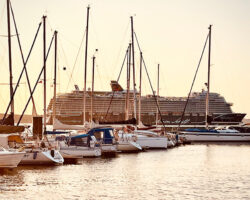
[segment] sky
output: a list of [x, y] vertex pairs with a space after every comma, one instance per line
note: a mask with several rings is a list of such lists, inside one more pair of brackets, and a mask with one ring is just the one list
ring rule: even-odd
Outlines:
[[[193, 79], [207, 34], [209, 25], [212, 24], [211, 59], [211, 70], [210, 91], [220, 93], [227, 101], [233, 103], [232, 111], [247, 113], [247, 118], [250, 118], [250, 95], [249, 90], [250, 80], [249, 76], [250, 72], [250, 22], [250, 1], [246, 0], [132, 0], [38, 0], [11, 0], [12, 5], [25, 58], [26, 58], [38, 27], [43, 15], [47, 15], [47, 49], [55, 29], [58, 31], [58, 70], [57, 88], [58, 94], [72, 91], [76, 83], [82, 91], [84, 83], [84, 59], [87, 6], [90, 6], [88, 62], [87, 75], [87, 88], [91, 87], [92, 56], [96, 55], [95, 90], [101, 90], [110, 91], [110, 80], [116, 80], [128, 45], [131, 40], [130, 15], [134, 20], [134, 27], [154, 89], [156, 91], [157, 79], [157, 65], [160, 64], [160, 96], [187, 96]], [[6, 0], [0, 0], [0, 100], [1, 104], [0, 113], [5, 112], [9, 99], [9, 76], [6, 8]], [[43, 64], [43, 29], [41, 29], [27, 65], [29, 76], [33, 88]], [[13, 72], [13, 82], [16, 83], [23, 65], [16, 37], [13, 21], [11, 21]], [[29, 96], [29, 91], [25, 77], [22, 79], [15, 98], [15, 113], [21, 113]], [[53, 45], [47, 61], [47, 105], [53, 96], [54, 56], [54, 45]], [[207, 80], [208, 53], [206, 48], [193, 90], [200, 91], [206, 88], [204, 84]], [[43, 113], [43, 85], [39, 83], [34, 96], [39, 115]], [[143, 73], [142, 88], [143, 94], [152, 94], [144, 69]], [[139, 51], [136, 43], [135, 48], [136, 80], [139, 86]], [[126, 77], [124, 69], [119, 82], [125, 88]], [[26, 114], [31, 114], [31, 106], [29, 106]]]

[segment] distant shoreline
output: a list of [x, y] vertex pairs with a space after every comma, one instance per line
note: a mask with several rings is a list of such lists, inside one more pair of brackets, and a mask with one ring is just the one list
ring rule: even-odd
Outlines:
[[[21, 123], [32, 123], [32, 120], [33, 116], [31, 115], [24, 115], [21, 121]], [[20, 114], [16, 114], [15, 117], [15, 123], [18, 121], [21, 115]], [[250, 124], [250, 119], [243, 119], [243, 121], [242, 122], [246, 124]], [[0, 119], [2, 119], [4, 115], [3, 113], [0, 113]]]
[[[30, 115], [24, 115], [21, 121], [21, 123], [32, 123], [32, 117], [34, 116]], [[17, 123], [21, 115], [17, 114], [15, 114], [14, 121], [15, 119], [15, 123]], [[2, 119], [4, 115], [3, 113], [0, 113], [0, 119]]]

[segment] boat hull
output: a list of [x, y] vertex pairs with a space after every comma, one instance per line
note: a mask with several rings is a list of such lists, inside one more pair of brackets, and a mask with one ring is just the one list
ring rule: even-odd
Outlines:
[[115, 155], [117, 152], [117, 146], [112, 144], [103, 144], [102, 143], [101, 148], [102, 155]]
[[214, 133], [206, 132], [202, 133], [192, 132], [183, 132], [182, 136], [184, 136], [186, 142], [250, 142], [250, 133]]
[[47, 151], [34, 151], [26, 152], [21, 162], [19, 163], [22, 165], [50, 165], [63, 164], [64, 160], [59, 151], [55, 150], [49, 150]]
[[137, 143], [132, 141], [118, 141], [117, 148], [118, 151], [125, 152], [138, 152], [142, 150], [141, 146]]
[[99, 148], [90, 148], [86, 147], [68, 146], [70, 147], [66, 147], [60, 148], [60, 152], [64, 159], [77, 159], [85, 157], [97, 157], [101, 156], [101, 149]]
[[168, 142], [166, 137], [152, 137], [142, 136], [138, 135], [137, 137], [137, 141], [136, 142], [144, 149], [167, 149], [167, 144]]
[[23, 158], [24, 157], [24, 153], [20, 152], [15, 152], [17, 153], [12, 152], [8, 153], [0, 154], [0, 168], [13, 168], [17, 167], [17, 166]]

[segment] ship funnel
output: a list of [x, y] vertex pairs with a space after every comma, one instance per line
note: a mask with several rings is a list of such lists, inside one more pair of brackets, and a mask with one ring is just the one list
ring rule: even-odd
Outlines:
[[123, 89], [117, 81], [112, 80], [110, 84], [112, 89], [112, 91], [125, 91]]

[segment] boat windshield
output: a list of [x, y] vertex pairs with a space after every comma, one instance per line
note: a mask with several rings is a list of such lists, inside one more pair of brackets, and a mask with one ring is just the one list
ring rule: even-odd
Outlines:
[[114, 133], [113, 130], [110, 129], [109, 132], [111, 137], [114, 137]]
[[94, 132], [94, 135], [97, 140], [99, 140], [103, 139], [104, 133], [103, 131], [98, 131]]

